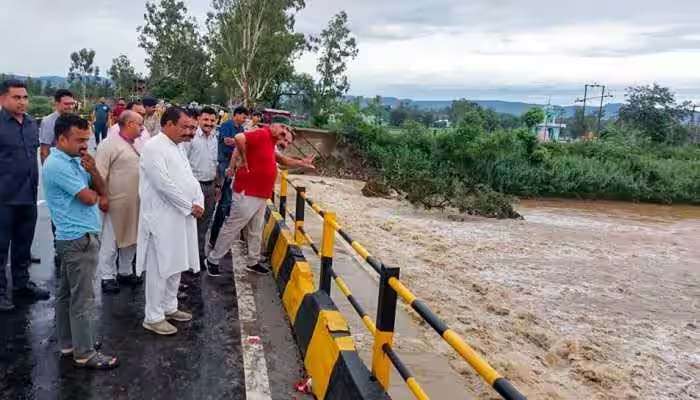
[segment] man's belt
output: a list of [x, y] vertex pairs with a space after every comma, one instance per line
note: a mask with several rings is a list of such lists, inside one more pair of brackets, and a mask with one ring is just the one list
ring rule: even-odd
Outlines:
[[202, 185], [206, 185], [207, 186], [211, 185], [215, 183], [215, 180], [211, 180], [209, 181], [200, 181], [198, 182]]

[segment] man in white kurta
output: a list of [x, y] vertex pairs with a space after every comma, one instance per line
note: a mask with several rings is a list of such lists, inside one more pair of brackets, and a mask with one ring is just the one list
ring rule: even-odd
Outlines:
[[200, 268], [197, 237], [197, 219], [203, 215], [204, 197], [199, 184], [193, 173], [184, 151], [178, 144], [192, 140], [196, 128], [194, 120], [181, 108], [173, 107], [166, 110], [161, 120], [161, 134], [147, 141], [141, 154], [139, 191], [140, 197], [140, 216], [137, 247], [137, 274], [146, 269], [145, 317], [143, 327], [158, 334], [169, 335], [176, 333], [177, 329], [166, 320], [172, 320], [182, 322], [191, 321], [192, 314], [178, 310], [177, 296], [181, 272], [191, 269], [197, 273]]

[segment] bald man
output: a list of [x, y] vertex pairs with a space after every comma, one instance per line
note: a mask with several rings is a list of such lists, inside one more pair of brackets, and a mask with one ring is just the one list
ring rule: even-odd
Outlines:
[[[144, 128], [141, 133], [141, 134], [134, 142], [134, 147], [140, 152], [145, 144], [151, 137], [151, 132], [145, 128], [145, 120], [144, 122]], [[146, 115], [146, 109], [143, 104], [139, 101], [131, 101], [126, 106], [126, 110], [135, 112], [145, 119]], [[107, 133], [107, 137], [114, 137], [118, 135], [121, 129], [118, 123], [118, 118], [116, 123], [110, 127]]]
[[136, 140], [142, 136], [144, 122], [143, 117], [135, 111], [128, 110], [121, 113], [118, 119], [119, 133], [109, 137], [98, 147], [95, 159], [98, 170], [106, 183], [108, 194], [108, 201], [100, 202], [100, 209], [104, 212], [98, 270], [101, 275], [103, 293], [117, 293], [120, 289], [120, 284], [136, 285], [142, 282], [142, 278], [132, 273], [132, 262], [135, 258], [139, 212], [139, 199], [138, 195], [140, 154], [135, 145]]

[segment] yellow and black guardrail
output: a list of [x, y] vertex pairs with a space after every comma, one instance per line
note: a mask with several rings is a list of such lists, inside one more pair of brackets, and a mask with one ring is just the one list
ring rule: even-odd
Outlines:
[[385, 391], [372, 375], [359, 357], [346, 320], [338, 310], [327, 292], [315, 289], [312, 271], [295, 240], [291, 231], [287, 228], [281, 215], [268, 206], [263, 236], [266, 242], [266, 253], [270, 255], [270, 264], [286, 312], [290, 320], [297, 343], [302, 355], [306, 370], [312, 379], [312, 391], [317, 399], [336, 399], [383, 400], [389, 398]]
[[[296, 186], [290, 182], [286, 170], [280, 174], [279, 213], [273, 213], [280, 217], [282, 227], [288, 214], [294, 222], [294, 234], [288, 238], [299, 251], [301, 246], [308, 244], [321, 260], [321, 268], [318, 292], [330, 295], [331, 279], [335, 282], [374, 338], [371, 373], [385, 391], [389, 388], [390, 365], [393, 364], [411, 391], [417, 399], [430, 399], [392, 348], [397, 301], [398, 296], [402, 299], [446, 341], [504, 400], [526, 400], [525, 396], [518, 391], [509, 381], [500, 374], [453, 330], [433, 312], [427, 304], [415, 296], [399, 279], [400, 270], [385, 265], [348, 234], [337, 221], [334, 213], [323, 209], [309, 197], [304, 187]], [[353, 296], [347, 284], [334, 272], [332, 268], [334, 241], [336, 231], [373, 270], [379, 274], [379, 299], [375, 324]], [[323, 218], [323, 234], [320, 248], [315, 244], [310, 236], [304, 229], [305, 204]], [[296, 209], [293, 215], [287, 212], [287, 194], [289, 185], [296, 191]], [[274, 271], [274, 249], [269, 249], [272, 257]], [[273, 219], [267, 218], [270, 231], [275, 229], [269, 222]]]

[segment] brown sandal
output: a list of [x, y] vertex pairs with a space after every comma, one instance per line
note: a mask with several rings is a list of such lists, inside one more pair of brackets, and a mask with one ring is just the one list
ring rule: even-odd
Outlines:
[[77, 368], [91, 369], [96, 370], [109, 370], [115, 368], [119, 365], [119, 359], [115, 356], [109, 356], [104, 354], [100, 352], [95, 352], [87, 361], [83, 362], [73, 361], [73, 365]]

